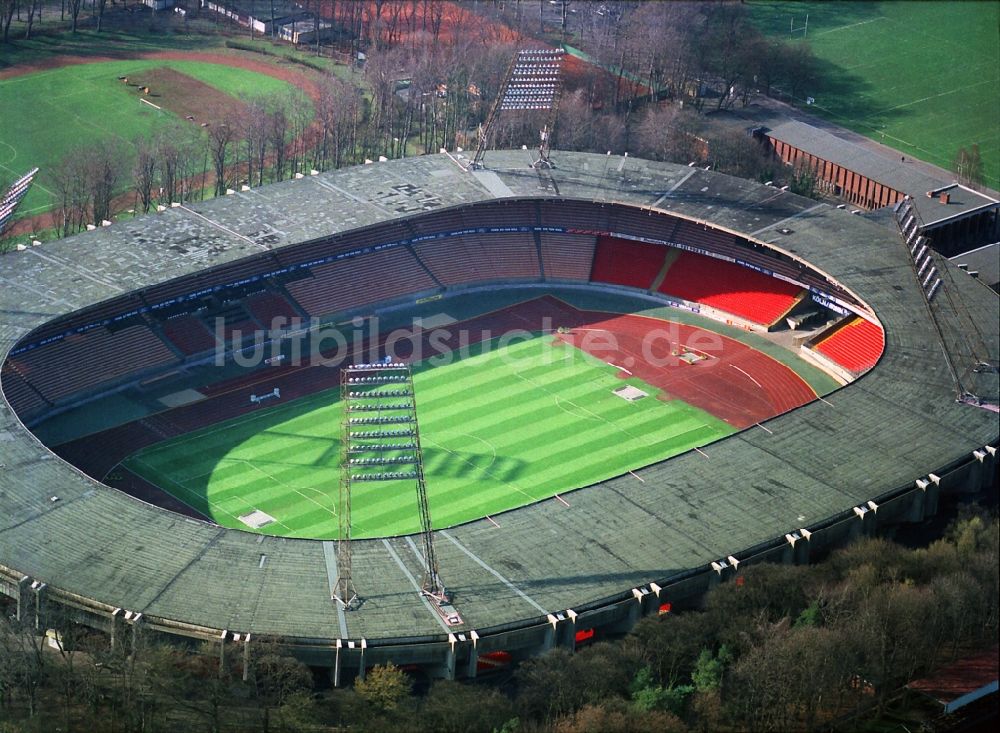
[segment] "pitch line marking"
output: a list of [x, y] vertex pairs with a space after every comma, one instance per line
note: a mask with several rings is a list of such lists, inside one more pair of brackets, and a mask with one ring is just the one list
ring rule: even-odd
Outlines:
[[708, 454], [703, 451], [699, 448], [694, 446], [694, 450], [704, 457], [709, 458]]
[[829, 406], [831, 407], [835, 407], [835, 405], [822, 397], [822, 396], [817, 395], [817, 399]]
[[489, 521], [495, 528], [500, 528], [500, 526], [491, 516], [487, 515], [485, 515], [485, 519]]
[[528, 603], [542, 614], [547, 616], [549, 612], [517, 587], [500, 573], [488, 565], [480, 558], [450, 535], [447, 531], [442, 530], [438, 533], [447, 539], [481, 567], [493, 575], [499, 580], [508, 588]]
[[570, 508], [570, 506], [558, 493], [553, 495], [556, 500], [557, 500], [565, 506]]
[[731, 363], [728, 365], [737, 370], [743, 374], [755, 384], [758, 388], [763, 389], [762, 385], [747, 372], [743, 369]]
[[639, 481], [643, 483], [645, 483], [644, 479], [642, 478], [631, 470], [628, 471], [629, 475], [630, 474]]
[[769, 429], [760, 423], [759, 422], [755, 425], [760, 428], [769, 434], [773, 435], [773, 431]]

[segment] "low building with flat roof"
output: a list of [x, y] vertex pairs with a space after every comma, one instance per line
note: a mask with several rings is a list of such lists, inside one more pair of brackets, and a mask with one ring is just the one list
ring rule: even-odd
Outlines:
[[788, 120], [762, 132], [776, 154], [787, 165], [804, 165], [816, 171], [819, 190], [842, 198], [861, 209], [872, 210], [895, 204], [909, 195], [921, 220], [921, 234], [931, 239], [935, 247], [944, 254], [951, 255], [973, 246], [996, 240], [1000, 232], [998, 213], [1000, 200], [952, 180], [947, 181], [930, 175], [901, 155], [898, 160], [884, 156], [801, 121]]

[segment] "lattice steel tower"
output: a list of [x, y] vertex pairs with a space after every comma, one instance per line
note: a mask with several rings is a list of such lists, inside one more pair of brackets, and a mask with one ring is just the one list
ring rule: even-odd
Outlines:
[[337, 554], [337, 576], [331, 597], [346, 609], [356, 608], [360, 601], [352, 577], [351, 548], [351, 501], [352, 485], [357, 482], [411, 481], [415, 484], [423, 541], [423, 567], [422, 592], [440, 604], [448, 600], [440, 579], [434, 550], [416, 411], [415, 394], [410, 366], [402, 363], [385, 362], [344, 367], [341, 372], [341, 398], [344, 409], [342, 428], [339, 531]]
[[549, 168], [554, 167], [549, 155], [552, 132], [555, 122], [561, 88], [561, 65], [564, 53], [563, 49], [522, 49], [516, 53], [507, 69], [498, 94], [492, 106], [486, 122], [481, 130], [477, 150], [470, 167], [474, 169], [481, 169], [485, 152], [491, 141], [501, 114], [505, 112], [548, 111], [544, 125], [540, 131], [539, 157], [532, 165], [537, 168]]

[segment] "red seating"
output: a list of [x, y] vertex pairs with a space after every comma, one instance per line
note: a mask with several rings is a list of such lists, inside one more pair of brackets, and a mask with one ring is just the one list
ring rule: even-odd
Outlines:
[[597, 238], [597, 243], [590, 280], [645, 289], [649, 289], [664, 263], [668, 248], [663, 246], [602, 236]]
[[848, 323], [820, 341], [813, 348], [849, 371], [856, 374], [866, 371], [876, 364], [884, 349], [884, 333], [881, 327], [862, 318], [856, 317]]
[[436, 286], [406, 247], [397, 247], [375, 254], [367, 254], [312, 268], [312, 277], [288, 283], [286, 287], [294, 298], [310, 316], [321, 317], [343, 310], [367, 305], [432, 288]]
[[415, 245], [415, 251], [421, 260], [441, 283], [447, 286], [475, 281], [515, 279], [536, 279], [540, 277], [538, 255], [533, 236], [529, 233], [475, 234], [423, 242]]
[[588, 281], [597, 240], [593, 235], [542, 233], [540, 237], [542, 258], [546, 278]]
[[185, 355], [192, 355], [213, 349], [217, 346], [215, 337], [201, 319], [194, 315], [188, 314], [166, 320], [163, 326], [166, 337]]
[[659, 292], [689, 301], [706, 305], [762, 325], [770, 325], [783, 316], [794, 304], [801, 291], [800, 287], [736, 264], [686, 251], [682, 251], [672, 264], [659, 288]]
[[284, 324], [286, 327], [293, 318], [300, 317], [292, 305], [279, 293], [267, 291], [249, 296], [244, 302], [250, 312], [265, 329], [269, 329], [276, 323], [282, 323], [277, 319], [285, 318]]
[[47, 399], [51, 402], [123, 377], [177, 361], [176, 355], [145, 325], [133, 325], [113, 333], [102, 327], [95, 328], [81, 334], [73, 334], [53, 343], [30, 350], [16, 357], [16, 365], [24, 377]]

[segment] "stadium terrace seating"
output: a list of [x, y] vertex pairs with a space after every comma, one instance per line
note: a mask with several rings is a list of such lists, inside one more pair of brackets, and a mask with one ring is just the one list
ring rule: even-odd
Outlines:
[[14, 363], [9, 361], [3, 365], [0, 381], [4, 395], [13, 409], [23, 417], [30, 417], [35, 411], [44, 407], [48, 404], [36, 390], [24, 380]]
[[260, 325], [266, 329], [270, 329], [277, 319], [284, 318], [286, 327], [292, 319], [301, 317], [291, 303], [281, 294], [269, 291], [263, 291], [250, 296], [244, 301], [247, 308]]
[[645, 289], [649, 289], [663, 266], [668, 249], [664, 246], [602, 236], [597, 238], [597, 243], [590, 280]]
[[860, 317], [855, 317], [843, 326], [834, 330], [831, 334], [821, 339], [813, 348], [836, 363], [855, 374], [860, 374], [875, 365], [884, 350], [884, 333], [881, 327]]
[[610, 229], [608, 221], [609, 215], [609, 208], [595, 206], [593, 202], [567, 200], [555, 202], [545, 201], [539, 202], [539, 225], [550, 227], [563, 227], [591, 231], [606, 231]]
[[736, 264], [686, 251], [682, 251], [671, 265], [658, 289], [661, 293], [712, 307], [758, 324], [767, 326], [775, 322], [791, 309], [802, 291], [800, 287]]
[[229, 345], [232, 341], [234, 336], [234, 332], [239, 331], [241, 341], [245, 340], [263, 329], [254, 321], [246, 317], [233, 320], [226, 319], [223, 327], [224, 341]]
[[421, 267], [407, 247], [398, 247], [373, 254], [363, 255], [312, 268], [312, 277], [288, 283], [286, 287], [292, 296], [310, 316], [320, 317], [343, 310], [359, 307], [436, 287], [433, 281]]
[[48, 400], [53, 403], [77, 392], [85, 391], [118, 379], [178, 361], [176, 355], [145, 325], [132, 325], [112, 333], [101, 326], [80, 334], [72, 334], [60, 340], [25, 352], [14, 357], [15, 364], [25, 378]]
[[274, 254], [281, 265], [292, 265], [315, 260], [342, 252], [412, 238], [412, 232], [405, 222], [389, 222], [370, 229], [359, 231], [352, 231], [327, 237], [285, 250], [279, 250]]
[[438, 281], [445, 285], [454, 285], [472, 281], [484, 281], [510, 279], [541, 278], [537, 250], [533, 235], [529, 233], [505, 233], [501, 234], [470, 234], [465, 236], [422, 242], [414, 246], [416, 253]]
[[142, 292], [147, 303], [155, 305], [176, 297], [183, 296], [211, 287], [233, 283], [269, 270], [275, 269], [279, 266], [273, 254], [269, 252], [263, 255], [251, 257], [201, 272], [189, 278], [181, 278], [154, 285]]
[[215, 348], [217, 344], [214, 335], [200, 318], [190, 313], [167, 319], [163, 324], [164, 334], [184, 355], [191, 355], [207, 351]]
[[589, 280], [596, 244], [596, 237], [592, 235], [580, 235], [544, 233], [540, 234], [542, 258], [546, 279], [563, 279], [585, 281]]

